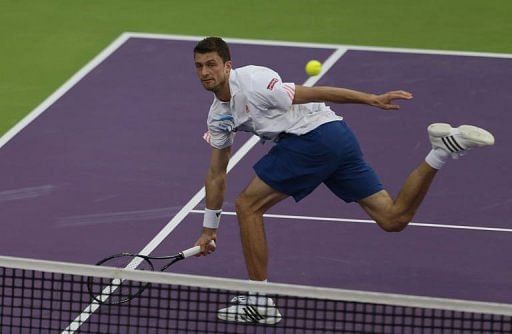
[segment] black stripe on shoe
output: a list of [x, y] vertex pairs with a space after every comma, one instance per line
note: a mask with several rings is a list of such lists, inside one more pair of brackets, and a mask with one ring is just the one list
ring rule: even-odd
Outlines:
[[260, 320], [264, 319], [264, 317], [258, 312], [256, 308], [250, 305], [246, 306], [243, 310], [245, 312], [246, 316], [252, 320], [253, 322], [257, 322]]
[[464, 149], [455, 139], [455, 137], [451, 136], [449, 136], [448, 139], [457, 150], [458, 151], [463, 151]]
[[456, 152], [456, 149], [455, 151], [453, 147], [452, 149], [452, 145], [451, 142], [449, 142], [447, 138], [449, 137], [442, 137], [441, 139], [446, 147], [450, 150], [451, 153]]

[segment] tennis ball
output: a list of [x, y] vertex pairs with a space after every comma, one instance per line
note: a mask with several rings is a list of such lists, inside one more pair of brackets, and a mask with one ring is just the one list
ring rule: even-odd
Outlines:
[[315, 76], [319, 74], [321, 72], [322, 68], [322, 64], [317, 60], [312, 60], [308, 61], [305, 67], [305, 69], [306, 73], [310, 76]]

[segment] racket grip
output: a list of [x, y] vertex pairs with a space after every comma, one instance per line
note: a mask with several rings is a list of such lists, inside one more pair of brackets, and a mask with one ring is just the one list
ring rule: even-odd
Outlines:
[[[191, 256], [194, 256], [200, 253], [200, 246], [197, 246], [190, 248], [183, 251], [182, 252], [184, 258], [187, 258]], [[209, 242], [211, 246], [216, 247], [216, 245], [214, 241], [213, 240]]]

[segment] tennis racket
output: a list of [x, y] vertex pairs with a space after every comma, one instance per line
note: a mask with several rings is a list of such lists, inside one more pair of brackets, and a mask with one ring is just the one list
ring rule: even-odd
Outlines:
[[[145, 289], [152, 285], [149, 283], [115, 278], [87, 277], [87, 284], [88, 292], [93, 300], [101, 304], [116, 305], [126, 303], [141, 295]], [[126, 253], [121, 253], [109, 256], [97, 262], [96, 265], [114, 267], [125, 269], [133, 269], [149, 271], [156, 271], [153, 261], [167, 261], [164, 265], [160, 267], [159, 271], [165, 271], [172, 265], [177, 262], [200, 253], [200, 247], [196, 246], [169, 256], [154, 256]], [[209, 245], [215, 246], [215, 242], [212, 240]]]

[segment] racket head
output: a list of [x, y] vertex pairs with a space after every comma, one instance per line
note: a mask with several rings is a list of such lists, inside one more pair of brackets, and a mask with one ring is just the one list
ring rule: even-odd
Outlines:
[[[116, 305], [125, 303], [141, 295], [144, 290], [150, 285], [150, 283], [119, 279], [115, 278], [87, 277], [87, 286], [91, 299], [101, 304]], [[112, 267], [124, 269], [133, 269], [150, 271], [154, 271], [154, 266], [148, 257], [140, 255], [127, 253], [122, 253], [107, 257], [96, 263], [96, 265]]]

